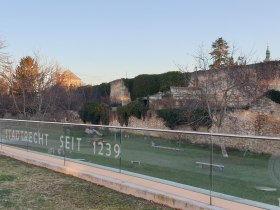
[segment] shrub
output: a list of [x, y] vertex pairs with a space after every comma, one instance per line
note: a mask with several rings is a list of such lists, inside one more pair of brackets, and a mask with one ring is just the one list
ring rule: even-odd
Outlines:
[[118, 116], [118, 120], [121, 125], [128, 125], [128, 120], [130, 116], [134, 116], [139, 119], [144, 118], [146, 115], [148, 108], [144, 103], [143, 101], [135, 101], [127, 105], [122, 107], [118, 107], [117, 110]]
[[90, 122], [94, 124], [99, 124], [101, 123], [107, 125], [109, 124], [109, 108], [106, 104], [92, 103], [86, 103], [79, 112], [80, 117], [83, 121], [84, 122]]
[[166, 126], [171, 128], [172, 130], [175, 126], [182, 125], [189, 125], [195, 130], [200, 126], [208, 126], [208, 127], [212, 125], [212, 122], [209, 116], [207, 111], [201, 109], [191, 110], [193, 111], [188, 110], [178, 109], [163, 109], [161, 110], [157, 110], [157, 115], [165, 121]]
[[266, 92], [265, 95], [266, 97], [270, 99], [276, 103], [280, 104], [280, 91], [274, 90], [270, 90]]

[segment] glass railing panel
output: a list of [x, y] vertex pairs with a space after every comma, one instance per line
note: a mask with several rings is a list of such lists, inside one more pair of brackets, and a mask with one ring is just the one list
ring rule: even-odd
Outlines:
[[121, 136], [120, 129], [110, 128], [99, 126], [93, 126], [69, 125], [65, 125], [65, 133], [63, 137], [59, 140], [62, 141], [65, 148], [65, 155], [68, 160], [78, 161], [97, 165], [101, 167], [108, 167], [119, 170], [120, 166], [121, 150]]
[[[171, 182], [178, 183], [180, 187], [184, 187], [188, 188], [190, 186], [206, 190], [210, 190], [210, 170], [209, 169], [200, 168], [199, 162], [210, 162], [210, 150], [209, 137], [201, 135], [184, 134], [179, 132], [177, 133], [173, 133], [161, 131], [140, 131], [127, 129], [122, 132], [122, 173], [131, 172], [131, 174], [136, 176], [139, 174], [150, 177], [159, 178], [155, 181], [160, 181], [171, 183]], [[195, 140], [200, 143], [194, 144]]]
[[29, 125], [29, 131], [31, 135], [31, 139], [28, 143], [28, 150], [33, 151], [45, 153], [52, 155], [63, 157], [64, 157], [64, 147], [60, 139], [60, 137], [64, 135], [65, 133], [65, 127], [63, 124], [55, 123], [33, 122], [29, 122], [28, 127]]
[[7, 145], [19, 147], [20, 148], [27, 149], [28, 147], [29, 134], [28, 125], [26, 122], [22, 121], [0, 120], [1, 130], [1, 142], [3, 145]]
[[120, 128], [104, 126], [74, 124], [10, 120], [0, 119], [1, 137], [1, 146], [6, 145], [20, 148], [29, 151], [34, 151], [58, 157], [66, 163], [72, 161], [84, 164], [116, 171], [126, 174], [143, 178], [206, 194], [213, 198], [217, 197], [267, 209], [272, 209], [279, 206], [280, 190], [280, 143], [279, 138], [265, 137], [255, 137], [180, 131], [156, 130], [139, 129], [120, 127]]
[[[222, 137], [212, 137], [213, 143], [213, 159], [212, 164], [213, 182], [213, 196], [221, 197], [225, 199], [234, 200], [238, 202], [247, 203], [254, 206], [259, 206], [259, 202], [272, 205], [279, 205], [280, 191], [280, 158], [279, 154], [280, 142], [273, 140], [250, 138]], [[238, 197], [243, 199], [236, 199], [230, 196]]]

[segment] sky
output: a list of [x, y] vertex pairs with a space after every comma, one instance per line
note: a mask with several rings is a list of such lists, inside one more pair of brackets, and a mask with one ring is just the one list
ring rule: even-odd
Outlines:
[[262, 61], [265, 57], [266, 48], [269, 43], [272, 59], [280, 59], [280, 29], [279, 25], [280, 17], [280, 0], [274, 0], [24, 0], [0, 0], [1, 9], [0, 16], [0, 40], [4, 40], [7, 47], [3, 50], [11, 55], [16, 65], [21, 58], [38, 52], [51, 61], [57, 62], [66, 69], [70, 69], [87, 84], [98, 84], [125, 77], [132, 78], [140, 74], [156, 74], [178, 70], [177, 66], [186, 66], [191, 72], [195, 65], [194, 56], [202, 45], [208, 53], [213, 42], [222, 36], [231, 46], [235, 46], [238, 52], [244, 55], [253, 62]]

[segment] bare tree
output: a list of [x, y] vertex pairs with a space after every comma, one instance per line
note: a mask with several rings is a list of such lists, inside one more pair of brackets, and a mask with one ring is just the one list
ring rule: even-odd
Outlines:
[[82, 97], [82, 93], [77, 88], [69, 87], [62, 87], [60, 83], [59, 78], [63, 69], [57, 64], [49, 61], [38, 53], [34, 53], [33, 57], [29, 56], [21, 59], [19, 65], [14, 68], [13, 63], [9, 61], [8, 55], [1, 50], [5, 47], [4, 42], [0, 41], [0, 88], [1, 92], [0, 95], [1, 99], [0, 106], [0, 114], [9, 112], [17, 117], [30, 118], [35, 118], [43, 121], [48, 116], [49, 121], [51, 116], [53, 116], [53, 120], [60, 120], [61, 118], [58, 113], [64, 112], [65, 116], [71, 110], [78, 110], [81, 106], [83, 102]]
[[1, 69], [0, 76], [0, 98], [1, 96], [0, 103], [0, 113], [2, 117], [9, 111], [11, 110], [11, 106], [12, 102], [10, 96], [9, 98], [10, 85], [9, 81], [10, 75], [9, 71], [11, 63], [8, 62], [8, 59], [1, 63], [4, 65], [1, 65], [2, 71]]
[[279, 62], [258, 63], [249, 65], [247, 63], [248, 59], [244, 56], [242, 56], [240, 63], [236, 63], [219, 69], [208, 69], [210, 59], [207, 53], [201, 48], [195, 56], [197, 67], [195, 71], [191, 73], [191, 80], [188, 88], [193, 90], [193, 98], [196, 98], [198, 102], [200, 102], [199, 106], [204, 107], [207, 111], [212, 123], [216, 128], [218, 132], [220, 132], [225, 118], [227, 115], [229, 110], [247, 108], [259, 98], [263, 96], [265, 92], [269, 90], [276, 77], [279, 77]]
[[[222, 68], [216, 69], [209, 69], [211, 57], [210, 59], [209, 55], [201, 46], [194, 57], [197, 65], [197, 66], [194, 72], [190, 73], [191, 77], [189, 88], [193, 90], [193, 99], [196, 99], [198, 104], [197, 107], [207, 110], [210, 120], [211, 118], [212, 124], [216, 127], [218, 132], [221, 132], [221, 127], [229, 109], [236, 107], [241, 107], [246, 105], [251, 99], [249, 99], [249, 93], [253, 94], [253, 83], [255, 88], [256, 86], [253, 80], [251, 83], [246, 82], [246, 77], [240, 77], [239, 70], [244, 70], [243, 66], [238, 66], [236, 63], [234, 66], [230, 63]], [[243, 90], [244, 88], [249, 90], [246, 95]], [[233, 55], [234, 52], [230, 53]]]
[[56, 100], [57, 94], [55, 91], [52, 91], [52, 87], [55, 86], [56, 82], [56, 75], [58, 70], [60, 69], [58, 65], [52, 62], [50, 62], [45, 58], [39, 55], [40, 54], [35, 54], [35, 59], [37, 62], [39, 66], [39, 71], [37, 79], [36, 90], [36, 98], [35, 96], [34, 101], [36, 112], [37, 118], [41, 119], [42, 120], [44, 119], [46, 114], [52, 110], [52, 106], [56, 103], [53, 102]]
[[7, 53], [2, 50], [6, 47], [5, 42], [0, 40], [0, 69], [1, 71], [6, 67], [8, 60], [9, 57]]
[[16, 113], [20, 113], [21, 112], [17, 104], [15, 96], [13, 92], [14, 78], [14, 72], [13, 67], [11, 62], [9, 62], [9, 64], [5, 66], [4, 70], [1, 72], [1, 76], [5, 82], [7, 84], [8, 88], [7, 94], [11, 95], [12, 101], [12, 103], [10, 105], [10, 109], [9, 111], [14, 114]]
[[43, 120], [45, 116], [50, 110], [53, 105], [55, 95], [53, 91], [51, 91], [53, 86], [55, 85], [55, 76], [57, 69], [56, 65], [48, 61], [38, 54], [35, 54], [33, 58], [29, 56], [22, 59], [20, 65], [14, 68], [11, 62], [7, 63], [4, 69], [1, 73], [1, 75], [8, 87], [7, 95], [8, 93], [12, 101], [10, 105], [10, 112], [15, 114], [20, 115], [25, 118], [34, 117], [37, 119]]
[[235, 68], [234, 71], [229, 72], [239, 92], [242, 94], [243, 100], [247, 102], [247, 106], [254, 102], [259, 98], [263, 96], [269, 89], [273, 89], [272, 85], [275, 80], [279, 77], [279, 62], [275, 61], [270, 62], [253, 64], [249, 65], [242, 65]]

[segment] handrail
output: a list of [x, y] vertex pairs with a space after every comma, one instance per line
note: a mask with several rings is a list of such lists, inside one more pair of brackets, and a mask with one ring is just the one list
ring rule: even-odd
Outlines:
[[91, 124], [71, 123], [58, 122], [44, 121], [24, 120], [11, 119], [7, 119], [1, 118], [0, 121], [7, 121], [24, 122], [37, 123], [50, 124], [69, 125], [81, 126], [90, 127], [96, 127], [111, 128], [127, 130], [148, 131], [162, 132], [173, 133], [189, 134], [204, 135], [208, 136], [227, 137], [243, 138], [248, 139], [256, 139], [271, 140], [280, 141], [280, 137], [264, 136], [243, 135], [233, 134], [220, 133], [206, 132], [191, 131], [181, 130], [173, 130], [161, 129], [145, 128], [127, 127], [119, 126], [99, 125]]
[[[275, 141], [276, 144], [280, 141], [280, 137], [244, 135], [193, 131], [145, 128], [102, 125], [76, 123], [29, 120], [6, 119], [0, 118], [1, 135], [5, 138], [0, 137], [1, 148], [17, 146], [24, 151], [38, 152], [44, 154], [56, 156], [63, 156], [64, 166], [68, 163], [72, 161], [91, 166], [94, 164], [98, 168], [105, 168], [109, 171], [113, 171], [135, 177], [141, 177], [153, 182], [166, 184], [179, 189], [187, 189], [195, 193], [202, 192], [208, 196], [210, 205], [215, 204], [215, 199], [221, 199], [258, 207], [266, 209], [269, 204], [263, 203], [259, 203], [259, 199], [247, 200], [249, 196], [236, 193], [226, 190], [216, 191], [220, 189], [215, 187], [213, 177], [217, 177], [224, 176], [225, 179], [232, 179], [232, 176], [236, 176], [236, 181], [241, 183], [247, 180], [256, 170], [255, 165], [248, 167], [251, 162], [250, 158], [248, 163], [244, 158], [244, 165], [240, 164], [240, 156], [231, 153], [231, 158], [226, 160], [220, 161], [222, 157], [220, 153], [214, 157], [214, 144], [216, 143], [212, 137], [220, 137], [222, 143], [221, 147], [223, 158], [225, 147], [222, 142], [229, 136], [232, 141], [236, 140], [240, 143], [245, 142], [239, 139], [246, 139], [252, 141], [257, 139], [265, 141]], [[170, 144], [175, 142], [164, 142], [159, 148], [169, 148], [167, 152], [161, 150], [157, 153], [152, 147], [156, 148], [154, 139], [147, 140], [145, 136], [149, 136], [153, 137], [153, 132], [164, 133], [161, 135], [156, 135], [164, 140], [169, 139], [174, 136], [165, 134], [183, 134], [182, 137], [189, 135], [200, 135], [206, 137], [207, 147], [200, 148], [195, 147], [193, 151], [187, 150], [187, 145], [182, 144], [183, 148], [182, 153], [177, 153], [178, 159], [174, 158], [174, 150], [179, 149]], [[267, 182], [263, 182], [262, 173], [267, 173], [267, 168], [263, 165], [263, 161], [268, 161], [268, 169], [272, 179], [279, 175], [270, 169], [277, 163], [272, 155], [269, 160], [267, 155], [261, 161], [260, 168], [261, 174], [253, 182], [252, 186], [248, 185], [251, 190], [255, 190], [256, 186], [266, 186]], [[105, 140], [97, 141], [95, 136], [86, 135], [82, 135], [76, 140], [75, 132], [66, 132], [65, 129], [81, 131], [86, 128], [99, 128], [104, 131]], [[162, 176], [155, 172], [158, 168], [167, 174], [172, 170], [181, 175], [188, 173], [191, 177], [199, 174], [198, 178], [206, 181], [206, 184], [198, 184], [187, 179], [178, 179], [171, 176]], [[44, 130], [56, 131], [51, 134], [49, 140], [49, 146], [46, 144], [37, 144], [34, 138], [39, 136], [38, 132], [33, 130], [37, 128]], [[141, 140], [136, 143], [132, 137], [122, 135], [123, 131], [138, 131], [144, 136], [144, 140], [141, 144], [142, 135], [140, 139], [137, 134], [135, 140]], [[133, 160], [139, 162], [139, 166], [148, 167], [136, 172], [130, 164]], [[249, 144], [253, 148], [247, 148], [247, 141], [243, 159], [248, 150], [254, 152], [255, 148], [266, 144], [267, 142], [261, 145]], [[244, 177], [239, 177], [240, 173], [239, 170], [232, 170], [233, 165], [240, 169], [242, 173], [248, 170]], [[24, 132], [25, 138], [17, 138], [17, 132]], [[156, 166], [155, 171], [151, 170], [147, 174], [146, 170]], [[203, 163], [207, 167], [200, 167], [195, 163]], [[81, 136], [84, 140], [80, 151]], [[143, 157], [147, 155], [147, 157], [142, 158], [142, 150], [146, 149]], [[17, 139], [25, 143], [17, 143]], [[195, 154], [190, 156], [191, 158], [187, 160], [189, 154]], [[109, 156], [108, 162], [103, 160]], [[171, 147], [165, 147], [165, 144], [173, 146]], [[218, 186], [225, 184], [217, 182]], [[135, 156], [134, 151], [140, 152]], [[18, 130], [23, 127], [27, 130]], [[57, 138], [62, 131], [65, 132]], [[100, 155], [100, 159], [94, 157]], [[273, 183], [269, 181], [269, 187]], [[221, 167], [217, 170], [215, 166]], [[120, 135], [115, 135], [120, 131]], [[264, 157], [260, 155], [260, 160]], [[233, 187], [228, 184], [228, 188]], [[223, 193], [229, 192], [229, 195]], [[60, 153], [61, 149], [64, 153]]]

